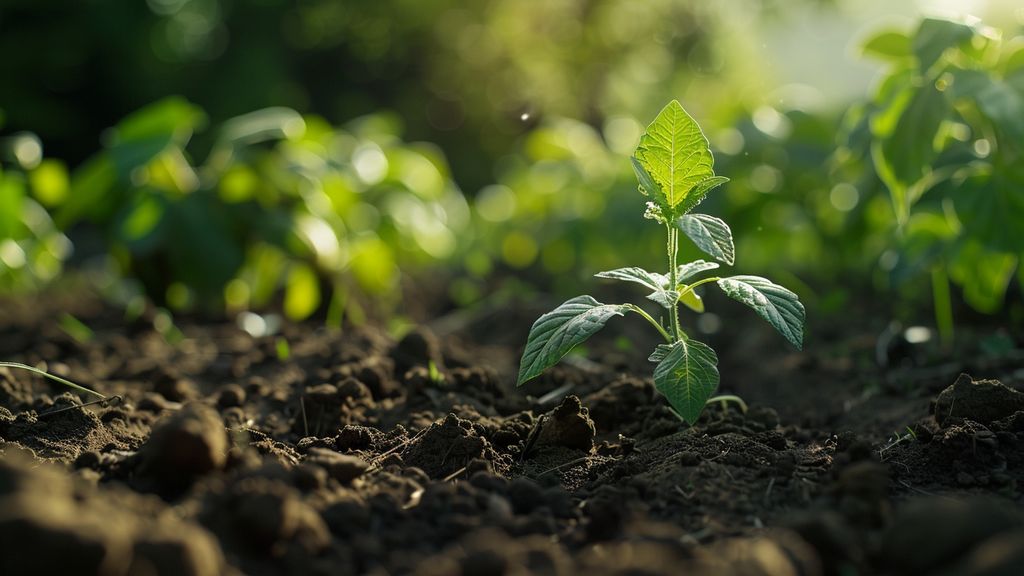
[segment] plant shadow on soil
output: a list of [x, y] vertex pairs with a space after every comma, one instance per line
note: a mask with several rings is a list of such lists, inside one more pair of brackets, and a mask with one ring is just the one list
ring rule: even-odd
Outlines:
[[[253, 338], [229, 323], [182, 322], [183, 342], [169, 346], [145, 318], [126, 324], [116, 312], [87, 299], [29, 307], [5, 304], [0, 321], [0, 359], [46, 364], [51, 371], [124, 400], [123, 404], [49, 412], [81, 403], [77, 397], [32, 374], [0, 369], [0, 573], [151, 574], [744, 574], [755, 575], [942, 574], [1024, 574], [1024, 515], [1019, 504], [1024, 470], [1024, 395], [1011, 386], [1020, 382], [1020, 345], [1000, 356], [879, 369], [870, 363], [875, 339], [852, 333], [831, 336], [830, 345], [755, 365], [751, 358], [772, 357], [758, 332], [724, 333], [723, 387], [748, 399], [750, 411], [712, 405], [694, 427], [684, 427], [654, 390], [640, 354], [597, 345], [589, 360], [567, 361], [518, 391], [511, 387], [519, 328], [487, 338], [493, 326], [529, 326], [515, 310], [444, 337], [420, 327], [396, 342], [370, 327], [335, 332], [308, 326], [283, 327], [292, 354], [279, 361], [275, 337]], [[95, 331], [88, 343], [75, 342], [50, 319], [71, 311]], [[961, 370], [999, 377], [1008, 385], [958, 375]]]

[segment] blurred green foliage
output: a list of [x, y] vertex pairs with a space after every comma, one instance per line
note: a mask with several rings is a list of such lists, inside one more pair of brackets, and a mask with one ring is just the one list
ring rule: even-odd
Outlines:
[[937, 284], [951, 280], [962, 288], [965, 301], [979, 311], [990, 313], [1000, 310], [1024, 247], [1024, 73], [1024, 36], [1004, 38], [1002, 31], [971, 21], [954, 21], [927, 18], [914, 31], [885, 30], [866, 40], [864, 54], [884, 60], [889, 68], [870, 101], [852, 110], [849, 119], [848, 143], [855, 153], [872, 159], [875, 170], [888, 189], [901, 230], [897, 247], [881, 263], [899, 279], [931, 274]]
[[469, 205], [450, 179], [444, 158], [433, 145], [404, 143], [399, 139], [397, 123], [382, 115], [353, 121], [348, 130], [335, 129], [316, 117], [303, 117], [288, 108], [269, 108], [234, 118], [217, 127], [215, 143], [202, 162], [195, 161], [189, 145], [194, 133], [206, 123], [203, 110], [175, 96], [153, 104], [126, 117], [108, 133], [104, 148], [72, 172], [64, 193], [49, 199], [55, 220], [62, 229], [88, 222], [100, 235], [101, 254], [111, 255], [116, 273], [137, 279], [151, 297], [176, 309], [196, 306], [235, 309], [264, 308], [283, 290], [283, 310], [292, 318], [305, 318], [334, 296], [336, 314], [341, 314], [350, 290], [386, 296], [397, 287], [399, 263], [411, 266], [427, 261], [453, 257], [458, 247], [455, 235], [468, 225]]
[[60, 273], [63, 260], [71, 253], [71, 243], [55, 224], [47, 209], [64, 199], [68, 188], [68, 173], [61, 162], [42, 158], [42, 147], [38, 138], [30, 133], [22, 132], [0, 137], [0, 290], [21, 292], [38, 290]]
[[[470, 305], [494, 290], [493, 278], [520, 277], [554, 292], [574, 292], [585, 277], [623, 261], [654, 267], [663, 248], [661, 236], [644, 225], [628, 160], [644, 128], [637, 119], [652, 117], [664, 101], [678, 97], [708, 131], [718, 170], [732, 179], [703, 208], [728, 220], [737, 231], [738, 272], [790, 271], [780, 282], [797, 288], [810, 305], [840, 311], [856, 288], [899, 289], [918, 299], [922, 280], [952, 278], [972, 306], [985, 312], [999, 309], [1020, 257], [1022, 104], [1022, 43], [979, 25], [927, 19], [916, 32], [886, 29], [868, 40], [863, 52], [888, 66], [875, 92], [850, 108], [820, 106], [794, 86], [779, 86], [755, 30], [790, 10], [821, 10], [832, 1], [703, 3], [680, 0], [560, 0], [523, 6], [522, 0], [381, 0], [369, 4], [328, 0], [147, 0], [111, 10], [104, 2], [7, 1], [0, 10], [0, 75], [0, 258], [2, 288], [36, 289], [60, 273], [62, 261], [100, 262], [109, 275], [133, 278], [149, 295], [173, 308], [259, 309], [274, 304], [296, 319], [324, 309], [332, 320], [358, 312], [355, 294], [372, 294], [386, 306], [398, 301], [401, 280], [438, 263], [454, 274], [447, 288], [455, 305]], [[698, 258], [696, 248], [684, 247], [683, 258]]]

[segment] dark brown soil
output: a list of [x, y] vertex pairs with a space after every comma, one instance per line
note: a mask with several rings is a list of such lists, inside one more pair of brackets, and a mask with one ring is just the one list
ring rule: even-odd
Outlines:
[[[569, 360], [519, 391], [511, 387], [512, 371], [531, 313], [460, 324], [459, 330], [418, 328], [396, 342], [372, 327], [331, 331], [311, 325], [285, 327], [279, 336], [253, 338], [230, 323], [182, 321], [183, 341], [170, 345], [144, 318], [127, 323], [116, 311], [90, 301], [59, 305], [5, 303], [0, 312], [0, 359], [39, 365], [124, 401], [78, 408], [83, 398], [28, 372], [0, 368], [0, 574], [369, 574], [464, 575], [519, 574], [966, 575], [1024, 574], [1024, 394], [1014, 389], [1024, 381], [1022, 343], [996, 333], [1011, 345], [986, 355], [969, 346], [944, 356], [926, 351], [893, 359], [877, 349], [876, 331], [822, 333], [799, 355], [749, 330], [710, 337], [722, 354], [723, 389], [748, 399], [749, 411], [713, 404], [695, 427], [683, 426], [654, 391], [642, 351], [623, 350], [599, 338], [588, 359]], [[67, 309], [95, 330], [92, 340], [77, 343], [54, 320]], [[278, 358], [277, 337], [288, 340], [290, 357]]]

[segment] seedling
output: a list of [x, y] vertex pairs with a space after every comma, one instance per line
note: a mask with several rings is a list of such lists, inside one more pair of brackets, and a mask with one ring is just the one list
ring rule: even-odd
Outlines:
[[107, 396], [83, 386], [35, 367], [20, 363], [10, 362], [0, 362], [0, 367], [12, 368], [29, 371], [64, 385], [80, 392], [89, 394], [97, 397], [103, 400], [108, 400]]
[[694, 424], [708, 402], [738, 400], [735, 396], [712, 397], [720, 382], [717, 354], [707, 345], [689, 337], [679, 325], [678, 303], [702, 314], [705, 305], [695, 289], [713, 282], [728, 296], [751, 307], [798, 349], [802, 347], [805, 310], [794, 292], [758, 276], [707, 277], [696, 280], [697, 275], [720, 267], [718, 263], [699, 260], [681, 265], [677, 263], [680, 231], [693, 241], [699, 249], [729, 266], [734, 263], [734, 244], [730, 228], [723, 220], [709, 215], [689, 213], [711, 190], [729, 180], [714, 174], [712, 152], [700, 128], [676, 100], [664, 108], [643, 135], [632, 160], [641, 193], [651, 198], [644, 216], [664, 226], [667, 236], [668, 273], [660, 274], [633, 267], [597, 273], [597, 277], [637, 283], [651, 291], [647, 297], [665, 309], [667, 321], [659, 321], [635, 304], [603, 304], [588, 295], [574, 297], [541, 317], [531, 327], [516, 383], [522, 385], [558, 362], [567, 353], [602, 328], [609, 319], [633, 311], [654, 326], [667, 342], [656, 347], [649, 360], [655, 363], [654, 385], [686, 423]]

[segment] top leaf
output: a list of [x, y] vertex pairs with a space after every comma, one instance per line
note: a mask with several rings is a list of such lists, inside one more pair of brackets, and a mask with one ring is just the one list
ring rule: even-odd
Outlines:
[[636, 151], [634, 167], [640, 166], [644, 170], [636, 170], [642, 186], [667, 212], [679, 214], [684, 213], [696, 205], [711, 188], [722, 183], [724, 179], [714, 175], [712, 154], [707, 140], [695, 120], [687, 114], [678, 101], [672, 100], [648, 127]]

